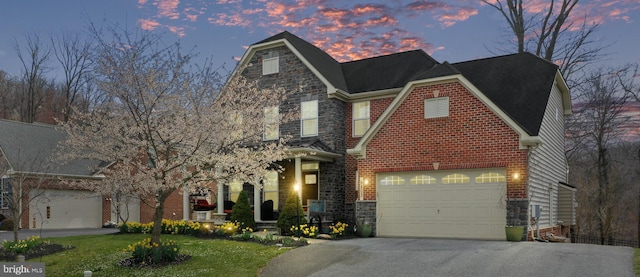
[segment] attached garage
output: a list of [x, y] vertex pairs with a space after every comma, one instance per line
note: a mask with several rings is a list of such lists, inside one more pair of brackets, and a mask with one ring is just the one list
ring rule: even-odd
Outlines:
[[506, 170], [502, 168], [491, 168], [493, 169], [444, 171], [386, 172], [377, 174], [376, 178], [378, 197], [376, 214], [377, 218], [377, 236], [418, 237], [451, 238], [505, 240], [506, 208], [504, 204], [506, 193]]
[[45, 189], [32, 192], [31, 197], [36, 197], [30, 204], [30, 214], [29, 227], [32, 229], [35, 221], [35, 228], [52, 229], [81, 228], [99, 228], [103, 225], [102, 218], [102, 195], [93, 192], [70, 190]]

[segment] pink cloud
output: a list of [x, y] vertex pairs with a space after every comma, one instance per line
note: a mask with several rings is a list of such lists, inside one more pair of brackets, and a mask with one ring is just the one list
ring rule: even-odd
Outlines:
[[170, 19], [178, 19], [179, 17], [179, 12], [177, 12], [177, 9], [180, 2], [179, 0], [157, 0], [153, 3], [158, 7], [158, 16], [161, 17], [166, 17]]
[[445, 27], [450, 27], [458, 22], [462, 21], [466, 21], [470, 17], [478, 14], [478, 10], [476, 8], [464, 7], [456, 10], [455, 9], [455, 13], [446, 13], [441, 15], [436, 19]]
[[184, 27], [172, 26], [167, 26], [167, 27], [171, 32], [176, 34], [180, 37], [182, 37], [186, 35]]
[[207, 20], [212, 24], [220, 26], [237, 26], [244, 27], [249, 26], [252, 22], [249, 20], [245, 18], [240, 14], [234, 14], [230, 15], [222, 13], [218, 13], [220, 14], [216, 14], [216, 17], [211, 17]]
[[139, 25], [141, 29], [146, 30], [152, 31], [153, 30], [160, 26], [160, 23], [154, 20], [148, 19], [139, 19], [138, 21], [138, 25]]

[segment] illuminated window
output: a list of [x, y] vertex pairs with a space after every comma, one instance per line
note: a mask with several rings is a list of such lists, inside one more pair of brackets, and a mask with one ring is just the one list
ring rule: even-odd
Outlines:
[[446, 176], [442, 179], [442, 183], [445, 184], [452, 184], [469, 183], [470, 181], [469, 177], [467, 175], [461, 174], [451, 174]]
[[402, 178], [398, 176], [388, 176], [380, 180], [380, 184], [383, 186], [398, 185], [403, 185], [405, 184], [405, 180]]
[[239, 181], [235, 181], [235, 180], [229, 183], [229, 191], [230, 197], [229, 199], [234, 202], [237, 202], [238, 197], [240, 193], [243, 189], [243, 183]]
[[426, 175], [418, 175], [411, 179], [410, 182], [413, 185], [431, 184], [435, 184], [437, 180], [436, 179], [436, 178]]
[[264, 201], [272, 200], [274, 205], [273, 206], [274, 210], [277, 210], [279, 205], [278, 196], [278, 189], [279, 185], [278, 176], [278, 171], [269, 171], [266, 175], [263, 180], [263, 197]]
[[488, 172], [490, 173], [485, 173], [481, 175], [476, 177], [475, 180], [476, 183], [493, 183], [506, 182], [506, 178], [504, 175], [494, 172]]

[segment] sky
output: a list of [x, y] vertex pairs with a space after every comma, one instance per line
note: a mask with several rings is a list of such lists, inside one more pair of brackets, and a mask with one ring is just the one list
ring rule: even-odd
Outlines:
[[[14, 45], [23, 40], [25, 34], [38, 34], [43, 40], [52, 34], [67, 33], [85, 34], [90, 23], [101, 25], [103, 21], [118, 25], [130, 31], [149, 30], [163, 33], [166, 41], [178, 41], [189, 50], [193, 47], [199, 58], [212, 58], [214, 63], [232, 70], [249, 45], [285, 30], [295, 34], [321, 48], [339, 61], [348, 61], [409, 50], [422, 49], [439, 61], [457, 62], [499, 55], [508, 53], [497, 50], [509, 40], [506, 22], [496, 10], [478, 0], [441, 1], [415, 0], [359, 1], [331, 0], [280, 0], [276, 1], [256, 0], [247, 1], [233, 0], [1, 0], [0, 5], [0, 69], [14, 76], [19, 75], [21, 68]], [[582, 0], [574, 10], [572, 20], [578, 24], [584, 20], [601, 24], [600, 30], [593, 38], [603, 45], [613, 44], [607, 51], [610, 55], [602, 64], [618, 65], [630, 62], [640, 63], [640, 0]], [[531, 11], [537, 11], [550, 0], [529, 0], [526, 7]]]

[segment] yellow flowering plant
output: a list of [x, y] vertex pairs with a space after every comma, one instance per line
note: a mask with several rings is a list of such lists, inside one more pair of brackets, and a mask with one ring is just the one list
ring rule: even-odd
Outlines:
[[345, 230], [347, 229], [348, 225], [347, 223], [338, 222], [334, 224], [333, 224], [330, 226], [331, 236], [335, 238], [335, 237], [339, 237], [344, 235]]
[[157, 264], [174, 261], [177, 259], [179, 252], [179, 248], [176, 242], [171, 240], [163, 241], [159, 243], [152, 243], [151, 238], [147, 238], [128, 246], [124, 251], [131, 253], [132, 257], [137, 263], [144, 264]]
[[48, 243], [48, 241], [42, 241], [40, 237], [41, 236], [31, 236], [26, 239], [22, 240], [20, 240], [17, 242], [4, 240], [3, 245], [4, 249], [6, 249], [12, 251], [17, 254], [22, 254], [27, 252], [32, 249], [38, 245], [45, 243]]

